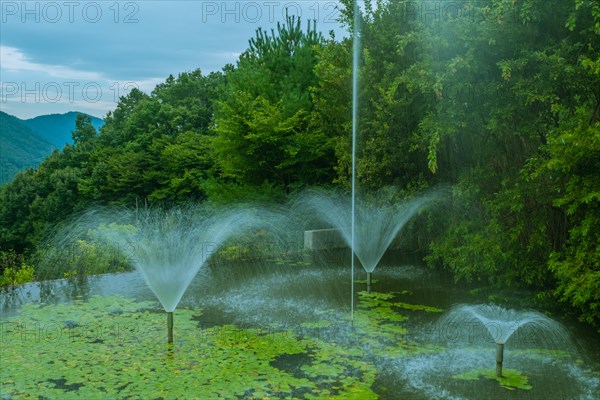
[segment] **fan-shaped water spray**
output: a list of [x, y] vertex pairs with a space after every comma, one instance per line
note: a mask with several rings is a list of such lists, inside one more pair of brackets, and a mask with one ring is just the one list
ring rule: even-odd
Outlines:
[[351, 200], [348, 196], [316, 192], [312, 192], [302, 199], [304, 204], [328, 224], [338, 229], [342, 237], [350, 248], [354, 242], [353, 250], [367, 274], [368, 285], [370, 277], [385, 252], [410, 219], [417, 214], [419, 210], [435, 198], [435, 193], [429, 193], [404, 201], [384, 201], [390, 194], [382, 192], [368, 199], [356, 199], [355, 213], [354, 236], [353, 241], [351, 224], [352, 216], [352, 209]]
[[[483, 335], [478, 335], [471, 329], [463, 338], [468, 338], [469, 342], [475, 342], [480, 341], [485, 342], [491, 339], [496, 343], [496, 375], [501, 377], [504, 358], [504, 347], [507, 341], [517, 336], [517, 332], [523, 332], [526, 328], [529, 333], [521, 335], [520, 342], [533, 342], [546, 348], [564, 348], [570, 345], [569, 335], [565, 328], [558, 322], [536, 311], [523, 311], [508, 309], [495, 305], [482, 304], [478, 305], [463, 305], [454, 306], [440, 321], [439, 325], [454, 333], [461, 332], [467, 333], [466, 328], [472, 328], [476, 324], [485, 329]], [[452, 334], [452, 338], [459, 339], [461, 335]]]
[[173, 313], [188, 286], [199, 270], [219, 247], [224, 242], [235, 233], [240, 233], [256, 224], [258, 218], [247, 210], [239, 208], [221, 211], [189, 206], [172, 208], [167, 210], [159, 208], [104, 210], [88, 213], [79, 222], [85, 221], [85, 225], [97, 228], [99, 238], [116, 247], [127, 256], [140, 273], [167, 313], [168, 341], [172, 343]]

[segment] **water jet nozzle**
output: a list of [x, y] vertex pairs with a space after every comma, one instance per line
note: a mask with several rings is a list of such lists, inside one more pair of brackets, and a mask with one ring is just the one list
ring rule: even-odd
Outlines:
[[167, 312], [167, 321], [168, 339], [168, 343], [171, 344], [173, 343], [173, 312]]
[[496, 376], [500, 377], [502, 376], [503, 360], [504, 344], [502, 343], [496, 343]]

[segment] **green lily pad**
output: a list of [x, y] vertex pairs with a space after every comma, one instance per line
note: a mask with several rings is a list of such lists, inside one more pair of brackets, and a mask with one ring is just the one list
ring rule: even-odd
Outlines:
[[500, 385], [502, 387], [509, 390], [514, 390], [518, 389], [525, 390], [529, 390], [533, 388], [528, 382], [529, 378], [521, 372], [513, 369], [502, 369], [503, 376], [498, 377], [496, 374], [495, 369], [475, 369], [458, 375], [454, 375], [452, 378], [464, 380], [479, 380], [481, 377], [492, 380], [496, 380]]
[[327, 328], [327, 327], [331, 326], [332, 322], [327, 320], [319, 320], [321, 321], [313, 322], [309, 322], [301, 323], [300, 325], [302, 328], [311, 329]]
[[[0, 320], [1, 335], [0, 358], [3, 362], [0, 377], [3, 395], [15, 399], [35, 397], [69, 399], [92, 398], [187, 398], [191, 392], [206, 398], [351, 398], [377, 398], [372, 386], [378, 371], [359, 348], [324, 342], [319, 338], [272, 326], [256, 329], [227, 325], [203, 326], [201, 310], [179, 309], [174, 312], [174, 346], [166, 345], [166, 316], [157, 302], [138, 302], [118, 296], [102, 297], [97, 296], [86, 302], [48, 306], [26, 305], [18, 316]], [[276, 361], [302, 354], [310, 354], [301, 365], [280, 366]], [[330, 321], [320, 321], [305, 324], [304, 328], [328, 329]]]
[[395, 358], [417, 353], [439, 351], [439, 347], [424, 345], [411, 342], [408, 338], [408, 330], [403, 323], [410, 317], [400, 312], [404, 310], [434, 312], [438, 312], [442, 310], [433, 306], [417, 305], [392, 301], [399, 296], [411, 294], [407, 291], [386, 293], [361, 291], [357, 293], [359, 298], [353, 321], [354, 331], [354, 337], [364, 344], [369, 346], [371, 353], [379, 356]]
[[[265, 325], [261, 328], [203, 324], [202, 310], [178, 309], [174, 312], [174, 345], [166, 345], [166, 317], [158, 301], [138, 302], [121, 296], [93, 297], [88, 300], [56, 305], [25, 305], [18, 316], [0, 320], [0, 360], [11, 360], [3, 364], [0, 373], [3, 394], [12, 399], [37, 397], [69, 399], [90, 398], [186, 398], [191, 392], [207, 398], [349, 398], [376, 399], [378, 394], [372, 389], [379, 373], [375, 365], [378, 358], [401, 357], [419, 352], [439, 351], [435, 347], [410, 342], [405, 321], [412, 312], [437, 312], [437, 308], [394, 301], [411, 292], [359, 292], [353, 320], [335, 318], [336, 312], [321, 312], [321, 320], [301, 322], [294, 330], [275, 324]], [[349, 332], [342, 336], [337, 332]]]
[[392, 304], [395, 307], [401, 308], [413, 311], [417, 311], [434, 312], [438, 313], [444, 311], [440, 308], [431, 306], [421, 305], [412, 304], [401, 302], [396, 302]]

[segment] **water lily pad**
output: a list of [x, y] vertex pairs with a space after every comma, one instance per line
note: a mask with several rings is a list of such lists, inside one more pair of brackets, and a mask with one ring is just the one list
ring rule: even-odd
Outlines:
[[434, 312], [438, 313], [443, 311], [443, 309], [437, 307], [422, 305], [412, 304], [401, 302], [397, 302], [393, 303], [394, 308], [395, 307], [401, 308], [413, 311], [423, 311], [431, 313]]
[[438, 308], [422, 305], [416, 305], [393, 301], [399, 296], [409, 294], [411, 292], [372, 292], [362, 291], [358, 293], [359, 298], [353, 321], [354, 335], [364, 346], [368, 347], [370, 353], [383, 357], [396, 358], [420, 352], [428, 352], [440, 350], [430, 346], [411, 342], [408, 338], [408, 330], [404, 323], [409, 318], [402, 310], [433, 312], [442, 311]]
[[[3, 395], [14, 399], [35, 397], [69, 399], [92, 398], [187, 398], [191, 392], [206, 398], [350, 398], [377, 398], [372, 388], [378, 371], [360, 349], [347, 345], [328, 343], [320, 338], [275, 327], [260, 330], [230, 325], [201, 326], [201, 310], [179, 309], [175, 311], [175, 345], [166, 345], [166, 316], [157, 302], [138, 302], [118, 296], [105, 297], [92, 297], [89, 301], [49, 306], [25, 305], [20, 315], [0, 321], [2, 337], [0, 379]], [[279, 366], [275, 361], [303, 354], [308, 354], [296, 368]], [[309, 333], [311, 328], [328, 329], [330, 321], [318, 321], [304, 326]]]
[[[358, 280], [354, 280], [354, 283], [363, 284], [367, 284], [367, 280], [366, 279], [362, 280], [364, 279], [360, 279]], [[375, 279], [372, 279], [371, 282], [373, 284], [377, 283], [379, 281]]]
[[533, 388], [528, 382], [529, 378], [519, 371], [512, 369], [504, 369], [502, 372], [504, 376], [498, 377], [494, 369], [475, 369], [458, 375], [454, 375], [452, 378], [464, 380], [479, 380], [480, 378], [484, 378], [497, 381], [500, 385], [502, 387], [509, 390], [517, 390], [515, 389], [529, 390]]

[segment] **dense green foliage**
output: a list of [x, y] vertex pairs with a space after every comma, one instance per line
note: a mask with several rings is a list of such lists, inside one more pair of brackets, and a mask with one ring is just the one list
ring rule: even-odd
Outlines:
[[[436, 150], [430, 157], [440, 170], [451, 169], [452, 160], [458, 160], [458, 181], [453, 194], [454, 205], [447, 233], [434, 242], [430, 259], [452, 269], [458, 278], [487, 281], [500, 285], [529, 285], [538, 289], [541, 296], [554, 295], [580, 308], [586, 321], [598, 323], [600, 316], [600, 288], [598, 281], [600, 254], [597, 226], [600, 158], [600, 93], [597, 61], [600, 44], [600, 10], [596, 3], [583, 1], [566, 2], [523, 1], [513, 6], [500, 2], [489, 8], [489, 18], [474, 31], [472, 23], [454, 27], [452, 46], [444, 42], [445, 30], [431, 42], [442, 47], [437, 52], [451, 52], [450, 56], [426, 71], [441, 71], [431, 77], [441, 89], [457, 82], [474, 82], [487, 89], [471, 101], [463, 96], [441, 96], [434, 109], [422, 122], [431, 147]], [[466, 40], [469, 46], [456, 46], [456, 42]]]
[[[450, 9], [440, 3], [435, 16], [414, 10], [409, 2], [379, 0], [366, 3], [361, 20], [358, 164], [357, 173], [360, 189], [367, 191], [393, 184], [407, 194], [442, 183], [453, 185], [447, 219], [429, 222], [429, 263], [452, 271], [457, 279], [503, 287], [527, 286], [536, 290], [539, 299], [556, 299], [574, 307], [583, 319], [600, 327], [600, 5], [590, 0], [553, 1], [533, 0], [465, 2]], [[300, 21], [290, 18], [270, 33], [259, 30], [235, 65], [205, 76], [197, 70], [170, 77], [149, 94], [134, 90], [120, 101], [98, 134], [85, 116], [78, 119], [73, 135], [74, 143], [48, 157], [38, 169], [25, 171], [0, 188], [0, 249], [32, 253], [47, 233], [69, 215], [94, 203], [135, 204], [195, 201], [226, 202], [277, 199], [310, 185], [349, 185], [351, 114], [352, 39], [323, 38], [311, 22], [305, 30]], [[345, 0], [341, 20], [352, 33], [354, 19], [351, 0]]]
[[3, 272], [0, 276], [0, 287], [13, 286], [29, 282], [33, 280], [34, 276], [34, 268], [30, 265], [26, 264], [24, 256], [13, 251], [0, 251], [0, 268]]
[[317, 60], [317, 50], [323, 40], [316, 30], [316, 26], [309, 23], [307, 31], [303, 32], [300, 21], [290, 16], [285, 25], [278, 24], [277, 31], [269, 33], [258, 30], [254, 39], [250, 40], [250, 48], [242, 54], [236, 68], [227, 73], [227, 87], [217, 105], [214, 129], [216, 134], [215, 149], [225, 177], [234, 178], [241, 183], [260, 184], [266, 181], [278, 185], [287, 191], [307, 184], [328, 183], [332, 180], [333, 153], [328, 133], [316, 128], [311, 117], [314, 106], [314, 99], [309, 91], [318, 83], [315, 68]]

